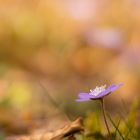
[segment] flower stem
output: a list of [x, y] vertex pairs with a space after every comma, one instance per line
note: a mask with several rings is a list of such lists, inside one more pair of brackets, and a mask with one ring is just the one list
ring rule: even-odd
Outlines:
[[101, 101], [101, 104], [103, 116], [106, 127], [109, 135], [109, 140], [111, 140], [111, 135], [107, 121], [105, 113], [104, 100], [103, 99], [99, 100]]

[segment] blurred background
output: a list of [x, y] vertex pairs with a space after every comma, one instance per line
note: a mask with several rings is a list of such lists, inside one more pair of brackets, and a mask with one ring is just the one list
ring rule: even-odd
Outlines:
[[8, 134], [16, 134], [29, 132], [30, 129], [40, 125], [42, 122], [51, 120], [50, 118], [54, 120], [51, 124], [56, 124], [65, 117], [68, 120], [74, 119], [78, 116], [84, 116], [90, 111], [98, 110], [100, 107], [97, 102], [81, 103], [76, 103], [75, 100], [79, 92], [87, 92], [94, 87], [106, 84], [108, 86], [112, 84], [124, 83], [124, 86], [115, 93], [105, 98], [107, 107], [110, 112], [115, 113], [120, 110], [120, 106], [125, 103], [128, 108], [135, 98], [139, 99], [140, 85], [140, 23], [140, 0], [53, 0], [0, 0], [0, 132]]

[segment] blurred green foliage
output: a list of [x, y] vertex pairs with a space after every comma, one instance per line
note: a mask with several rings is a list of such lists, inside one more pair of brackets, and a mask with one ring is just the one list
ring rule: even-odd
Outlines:
[[[127, 115], [126, 114], [124, 119], [120, 114], [117, 115], [121, 118], [119, 123], [118, 125], [118, 120], [119, 120], [117, 116], [112, 116], [111, 119], [114, 122], [110, 122], [112, 126], [111, 125], [112, 130], [111, 128], [112, 137], [111, 140], [137, 140], [140, 139], [139, 130], [140, 130], [140, 126], [138, 122], [139, 114], [138, 110], [140, 109], [138, 108], [139, 104], [138, 101], [135, 101], [132, 106], [132, 107]], [[108, 139], [108, 135], [105, 129], [105, 125], [103, 121], [100, 113], [99, 112], [95, 112], [87, 115], [84, 122], [85, 126], [85, 133], [83, 137], [84, 140], [93, 140], [91, 139], [100, 140], [104, 140]], [[108, 120], [109, 121], [110, 121], [109, 117]], [[123, 137], [123, 139], [121, 138]], [[121, 136], [122, 134], [122, 137]]]

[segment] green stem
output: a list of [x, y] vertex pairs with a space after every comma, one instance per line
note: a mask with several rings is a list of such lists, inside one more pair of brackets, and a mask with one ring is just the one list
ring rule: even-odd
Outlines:
[[101, 104], [103, 116], [106, 127], [109, 135], [109, 140], [111, 140], [111, 135], [107, 121], [105, 113], [104, 100], [103, 99], [99, 100], [101, 101]]

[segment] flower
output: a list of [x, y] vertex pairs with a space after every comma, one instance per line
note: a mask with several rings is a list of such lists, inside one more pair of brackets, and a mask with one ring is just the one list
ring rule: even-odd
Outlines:
[[94, 89], [89, 91], [91, 92], [88, 93], [79, 93], [79, 99], [75, 100], [78, 102], [82, 102], [92, 100], [97, 100], [101, 99], [106, 96], [113, 92], [122, 86], [124, 84], [120, 84], [116, 85], [112, 85], [106, 89], [106, 85], [98, 87], [98, 86]]

